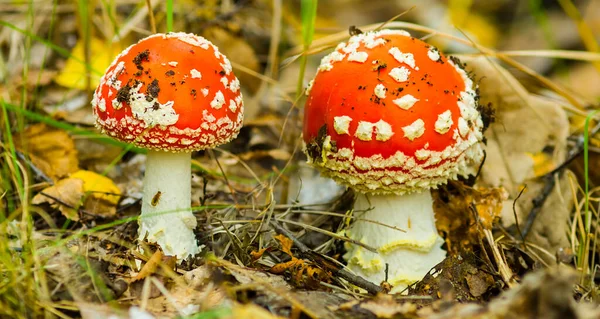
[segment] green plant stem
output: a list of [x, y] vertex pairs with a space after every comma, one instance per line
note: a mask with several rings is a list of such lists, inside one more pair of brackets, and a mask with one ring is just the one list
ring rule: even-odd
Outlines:
[[166, 3], [166, 14], [167, 32], [172, 32], [173, 30], [173, 0], [167, 0]]
[[584, 150], [584, 189], [585, 193], [584, 204], [584, 232], [580, 238], [578, 265], [582, 272], [582, 283], [588, 282], [587, 276], [589, 265], [589, 249], [591, 238], [591, 229], [592, 215], [589, 209], [589, 124], [591, 120], [598, 111], [592, 111], [586, 118], [584, 128], [584, 142], [583, 146]]
[[307, 60], [306, 52], [310, 46], [313, 38], [316, 18], [318, 1], [316, 0], [302, 0], [301, 5], [301, 11], [302, 31], [304, 52], [300, 58], [300, 68], [298, 81], [297, 85], [296, 96], [297, 98], [302, 94], [303, 90], [303, 83], [305, 71]]

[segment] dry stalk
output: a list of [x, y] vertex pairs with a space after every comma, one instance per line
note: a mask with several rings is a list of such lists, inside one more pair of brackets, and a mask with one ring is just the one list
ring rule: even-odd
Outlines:
[[503, 256], [500, 251], [495, 241], [491, 230], [487, 229], [483, 229], [486, 238], [492, 250], [493, 255], [497, 265], [498, 271], [502, 278], [509, 288], [513, 287], [515, 283], [513, 273], [506, 263]]

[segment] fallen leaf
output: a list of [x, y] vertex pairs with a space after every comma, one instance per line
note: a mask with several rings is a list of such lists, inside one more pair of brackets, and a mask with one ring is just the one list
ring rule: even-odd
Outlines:
[[469, 274], [468, 273], [465, 277], [466, 282], [469, 288], [470, 293], [476, 298], [482, 296], [494, 283], [492, 276], [484, 276]]
[[459, 303], [431, 317], [442, 319], [465, 318], [476, 318], [481, 319], [496, 318], [600, 318], [600, 312], [596, 304], [585, 302], [576, 302], [573, 297], [573, 289], [579, 276], [573, 269], [564, 267], [551, 267], [539, 271], [533, 272], [524, 277], [520, 285], [512, 289], [504, 291], [500, 297], [493, 299], [490, 303], [478, 305], [471, 303]]
[[81, 208], [86, 212], [99, 216], [106, 217], [110, 217], [116, 215], [116, 206], [120, 197], [120, 191], [112, 181], [108, 178], [93, 172], [84, 170], [79, 170], [67, 178], [59, 180], [55, 185], [46, 188], [36, 195], [33, 199], [32, 203], [38, 205], [44, 203], [48, 203], [59, 209], [67, 218], [77, 221], [79, 220], [78, 210]]
[[276, 274], [282, 274], [288, 270], [292, 276], [292, 281], [296, 286], [303, 287], [311, 287], [315, 288], [319, 286], [321, 281], [328, 282], [331, 280], [331, 273], [325, 270], [320, 268], [312, 263], [296, 257], [292, 254], [291, 249], [293, 241], [282, 234], [278, 234], [274, 238], [281, 243], [281, 251], [290, 256], [292, 260], [276, 264], [270, 268], [269, 272]]
[[536, 177], [540, 177], [545, 175], [549, 173], [556, 168], [556, 164], [553, 159], [551, 154], [545, 153], [547, 152], [541, 151], [543, 152], [533, 153], [526, 152], [525, 154], [531, 158], [533, 162], [533, 172]]
[[251, 303], [246, 304], [237, 304], [233, 307], [232, 311], [231, 316], [227, 316], [226, 318], [230, 318], [234, 319], [239, 318], [268, 319], [284, 318], [270, 313], [270, 312], [263, 308]]
[[60, 180], [54, 185], [46, 188], [32, 198], [32, 204], [37, 205], [48, 203], [54, 208], [58, 209], [63, 215], [69, 219], [76, 221], [80, 220], [78, 210], [81, 205], [81, 201], [83, 193], [83, 181], [79, 179], [68, 178]]
[[81, 180], [84, 182], [83, 187], [84, 192], [88, 193], [91, 198], [108, 202], [113, 205], [117, 205], [121, 194], [120, 189], [116, 186], [112, 180], [104, 176], [91, 171], [84, 170], [80, 170], [71, 175], [71, 178], [76, 178]]
[[484, 262], [480, 256], [470, 252], [463, 253], [449, 256], [431, 270], [422, 280], [409, 288], [409, 295], [431, 296], [435, 299], [440, 299], [452, 302], [482, 301], [498, 289], [500, 284], [499, 275], [494, 276], [495, 271], [491, 270], [489, 265]]
[[77, 171], [79, 166], [78, 155], [72, 139], [68, 133], [64, 131], [50, 127], [42, 123], [27, 126], [24, 132], [16, 136], [15, 139], [17, 148], [29, 157], [33, 165], [39, 169], [50, 178], [55, 181]]
[[266, 252], [267, 248], [263, 248], [257, 251], [251, 251], [250, 254], [253, 260], [255, 261], [261, 258], [264, 253]]
[[[60, 85], [68, 88], [84, 90], [87, 89], [86, 84], [86, 75], [88, 71], [85, 66], [84, 41], [78, 41], [71, 53], [71, 56], [67, 59], [66, 63], [54, 80]], [[123, 49], [123, 45], [118, 42], [113, 43], [97, 38], [90, 38], [90, 50], [91, 54], [90, 61], [90, 69], [93, 70], [90, 77], [90, 88], [98, 87], [101, 74], [110, 64], [113, 60]]]
[[280, 149], [273, 149], [269, 150], [258, 150], [244, 153], [239, 155], [240, 158], [246, 161], [259, 159], [265, 157], [270, 157], [276, 160], [280, 160], [285, 161], [292, 157], [290, 153], [284, 150]]
[[471, 250], [473, 246], [477, 246], [480, 240], [483, 236], [481, 229], [491, 229], [493, 225], [500, 217], [503, 205], [508, 195], [503, 188], [485, 188], [481, 187], [475, 188], [470, 187], [458, 182], [450, 182], [449, 184], [432, 193], [434, 200], [434, 209], [436, 216], [436, 224], [438, 231], [444, 233], [449, 252], [457, 253], [467, 250]]
[[293, 244], [293, 241], [287, 237], [281, 234], [279, 234], [274, 237], [277, 241], [279, 241], [281, 245], [281, 251], [287, 254], [291, 257], [293, 257], [293, 255], [291, 251], [291, 248]]
[[393, 295], [383, 294], [378, 294], [377, 296], [371, 299], [367, 299], [362, 301], [351, 301], [343, 304], [338, 307], [339, 310], [343, 310], [351, 312], [356, 312], [361, 311], [358, 309], [366, 310], [376, 316], [377, 318], [411, 317], [416, 315], [417, 307], [415, 304], [408, 302], [401, 303], [393, 299]]
[[[569, 123], [567, 115], [561, 105], [563, 101], [531, 94], [506, 70], [500, 65], [488, 59], [480, 57], [463, 59], [467, 64], [467, 70], [475, 75], [475, 79], [479, 84], [481, 105], [491, 105], [495, 110], [496, 120], [485, 133], [487, 140], [486, 152], [487, 156], [478, 179], [478, 185], [489, 187], [504, 187], [510, 196], [504, 201], [501, 220], [505, 228], [515, 224], [515, 213], [513, 209], [513, 201], [518, 221], [524, 223], [533, 206], [533, 199], [539, 195], [545, 185], [544, 179], [536, 179], [538, 175], [549, 169], [549, 162], [559, 165], [565, 161], [567, 153], [567, 143], [569, 135]], [[571, 246], [567, 235], [570, 231], [569, 224], [573, 201], [564, 199], [572, 198], [566, 173], [558, 179], [557, 186], [561, 188], [551, 192], [538, 215], [527, 238], [528, 242], [538, 245], [553, 255], [559, 248]], [[530, 155], [545, 153], [547, 158], [539, 159]], [[546, 261], [554, 262], [553, 257], [541, 255]], [[524, 184], [528, 187], [516, 201]]]
[[160, 249], [157, 249], [151, 257], [144, 265], [140, 271], [136, 276], [133, 281], [138, 281], [144, 279], [149, 276], [156, 274], [160, 272], [161, 267], [166, 267], [169, 269], [174, 269], [176, 261], [173, 257], [168, 256], [164, 256], [164, 255]]

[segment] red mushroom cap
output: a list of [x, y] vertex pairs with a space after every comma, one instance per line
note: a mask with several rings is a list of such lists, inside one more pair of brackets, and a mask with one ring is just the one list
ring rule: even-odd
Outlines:
[[141, 147], [174, 151], [189, 151], [214, 147], [228, 142], [237, 136], [242, 124], [243, 116], [243, 104], [239, 81], [233, 73], [229, 60], [209, 41], [199, 36], [185, 33], [168, 33], [149, 36], [123, 51], [108, 68], [95, 92], [92, 102], [97, 126], [104, 132], [120, 140], [134, 143]]
[[435, 48], [403, 31], [383, 30], [352, 36], [347, 43], [341, 43], [334, 52], [323, 58], [318, 73], [309, 86], [305, 110], [303, 135], [309, 160], [321, 169], [324, 174], [359, 191], [374, 193], [402, 193], [434, 188], [459, 174], [465, 174], [470, 163], [481, 159], [482, 121], [477, 108], [477, 97], [473, 83], [456, 59], [447, 59]]

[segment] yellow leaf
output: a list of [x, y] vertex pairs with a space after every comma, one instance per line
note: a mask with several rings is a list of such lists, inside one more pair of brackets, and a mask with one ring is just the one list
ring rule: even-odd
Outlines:
[[274, 238], [279, 241], [282, 247], [281, 246], [281, 251], [287, 254], [292, 257], [294, 257], [291, 251], [291, 248], [293, 244], [293, 241], [287, 237], [281, 234], [277, 235]]
[[250, 254], [253, 260], [255, 261], [261, 258], [264, 253], [266, 252], [267, 248], [263, 248], [257, 251], [251, 251]]
[[82, 208], [84, 213], [108, 217], [115, 215], [118, 201], [121, 193], [118, 187], [108, 178], [90, 171], [80, 170], [70, 176], [71, 177], [60, 180], [54, 185], [44, 189], [33, 198], [32, 203], [38, 205], [38, 204], [47, 203], [60, 210], [63, 215], [72, 220], [79, 221], [78, 209]]
[[80, 170], [70, 176], [83, 181], [83, 191], [91, 197], [99, 200], [103, 200], [113, 205], [117, 204], [121, 194], [120, 190], [111, 179], [91, 171], [84, 170]]
[[551, 155], [545, 152], [541, 152], [535, 153], [525, 152], [533, 161], [533, 168], [535, 176], [538, 177], [542, 176], [552, 171], [556, 166]]
[[[75, 89], [86, 90], [86, 76], [87, 72], [85, 64], [84, 45], [84, 41], [79, 41], [72, 50], [71, 55], [67, 60], [65, 65], [55, 79], [55, 82], [62, 86]], [[123, 46], [120, 42], [112, 43], [96, 38], [92, 38], [90, 42], [91, 66], [90, 88], [94, 88], [99, 85], [100, 76], [106, 69], [117, 55], [122, 51]]]
[[46, 188], [32, 198], [32, 204], [37, 205], [47, 203], [58, 209], [63, 215], [69, 219], [76, 221], [80, 219], [77, 211], [80, 206], [83, 192], [83, 182], [78, 179], [67, 178], [59, 181], [54, 185]]
[[251, 303], [246, 304], [237, 304], [233, 307], [231, 316], [225, 318], [245, 318], [266, 319], [272, 319], [283, 318], [273, 314], [261, 307]]
[[17, 144], [17, 148], [27, 154], [33, 164], [49, 177], [55, 181], [72, 173], [78, 170], [78, 158], [74, 143], [72, 139], [67, 132], [49, 127], [41, 123], [28, 126], [25, 131], [16, 137]]

